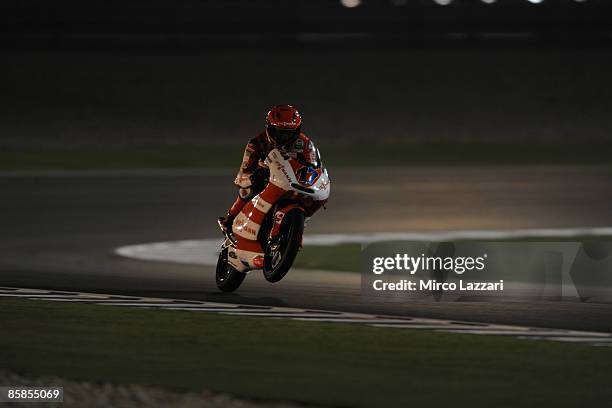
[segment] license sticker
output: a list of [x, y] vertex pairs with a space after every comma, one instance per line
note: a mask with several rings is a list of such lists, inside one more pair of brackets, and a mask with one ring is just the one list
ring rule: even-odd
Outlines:
[[264, 258], [260, 256], [253, 258], [253, 265], [258, 268], [262, 268], [264, 265]]

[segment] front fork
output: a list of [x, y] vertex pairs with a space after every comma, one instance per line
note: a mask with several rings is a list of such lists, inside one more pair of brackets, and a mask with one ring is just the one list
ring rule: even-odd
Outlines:
[[[281, 243], [280, 241], [276, 239], [279, 235], [282, 224], [284, 217], [290, 210], [295, 209], [304, 212], [303, 208], [297, 204], [291, 204], [287, 206], [279, 209], [275, 209], [274, 216], [274, 220], [273, 225], [270, 231], [267, 242], [267, 247], [271, 251], [275, 251], [280, 247]], [[301, 238], [299, 249], [303, 248], [303, 235]], [[308, 221], [311, 218], [309, 217], [305, 219], [304, 227], [306, 226]]]

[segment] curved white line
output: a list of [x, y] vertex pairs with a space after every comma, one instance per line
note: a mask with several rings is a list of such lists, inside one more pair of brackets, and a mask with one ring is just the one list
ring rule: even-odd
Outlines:
[[[463, 239], [506, 239], [530, 237], [568, 238], [582, 236], [612, 235], [612, 227], [604, 227], [600, 228], [544, 229], [492, 230], [468, 230], [412, 233], [341, 234], [313, 234], [304, 236], [304, 245], [336, 245], [346, 243], [359, 243], [364, 244], [373, 242], [401, 240], [410, 241], [439, 241]], [[173, 241], [141, 244], [120, 247], [114, 250], [115, 254], [125, 257], [142, 260], [201, 265], [216, 265], [217, 261], [218, 249], [222, 243], [222, 238], [208, 238], [210, 239]]]

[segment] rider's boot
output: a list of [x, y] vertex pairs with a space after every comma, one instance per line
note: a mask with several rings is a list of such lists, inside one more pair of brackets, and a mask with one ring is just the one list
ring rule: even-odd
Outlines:
[[227, 233], [232, 234], [232, 225], [235, 218], [237, 216], [248, 201], [244, 199], [239, 196], [233, 204], [229, 210], [225, 217], [221, 217], [218, 219], [218, 223], [222, 230]]

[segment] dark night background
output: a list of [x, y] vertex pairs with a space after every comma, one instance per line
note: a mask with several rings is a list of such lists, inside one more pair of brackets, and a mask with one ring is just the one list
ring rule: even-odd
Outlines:
[[[349, 143], [356, 138], [374, 143], [478, 142], [580, 144], [587, 140], [602, 146], [611, 143], [612, 119], [609, 104], [612, 94], [612, 55], [612, 4], [602, 0], [495, 1], [455, 0], [443, 6], [432, 0], [406, 1], [364, 1], [356, 7], [346, 7], [336, 0], [266, 1], [79, 1], [67, 0], [51, 1], [4, 1], [0, 6], [2, 61], [0, 65], [0, 147], [4, 150], [57, 147], [180, 144], [199, 145], [227, 143], [239, 146], [261, 128], [264, 113], [271, 104], [291, 102], [301, 108], [305, 120], [305, 130], [322, 143]], [[345, 0], [344, 4], [353, 5], [355, 0]]]
[[[111, 398], [148, 398], [156, 393], [130, 392], [129, 384], [146, 384], [163, 390], [222, 393], [218, 406], [233, 405], [226, 395], [247, 399], [256, 406], [361, 406], [509, 406], [595, 406], [612, 398], [610, 348], [592, 346], [603, 339], [591, 332], [612, 333], [611, 275], [581, 258], [564, 278], [561, 297], [542, 291], [514, 301], [471, 301], [449, 296], [403, 302], [372, 302], [362, 296], [358, 267], [360, 244], [373, 234], [419, 234], [426, 242], [452, 232], [458, 237], [612, 241], [612, 1], [597, 0], [1, 0], [0, 9], [0, 281], [0, 386], [15, 373], [28, 380], [47, 375], [66, 380], [66, 406], [114, 406]], [[272, 104], [293, 103], [301, 109], [305, 132], [315, 140], [332, 181], [328, 207], [309, 220], [306, 236], [341, 237], [340, 245], [322, 246], [307, 241], [287, 277], [273, 286], [255, 271], [234, 294], [220, 293], [215, 280], [217, 243], [221, 235], [216, 221], [236, 199], [234, 180], [246, 142], [264, 127], [264, 115]], [[231, 303], [243, 316], [73, 304], [80, 292], [200, 302]], [[339, 317], [337, 311], [399, 317], [419, 328], [419, 318], [436, 319], [444, 326], [477, 332], [521, 325], [511, 336], [484, 336], [322, 322]], [[244, 317], [254, 311], [275, 315], [274, 305], [324, 313], [321, 323]], [[561, 341], [518, 340], [528, 327], [568, 329]], [[156, 262], [125, 256], [125, 246], [176, 254]], [[12, 288], [42, 289], [60, 303], [19, 299], [36, 295]], [[558, 340], [559, 331], [530, 333]], [[209, 257], [213, 262], [182, 263]], [[188, 406], [164, 401], [159, 406]], [[548, 282], [548, 265], [540, 276]]]

